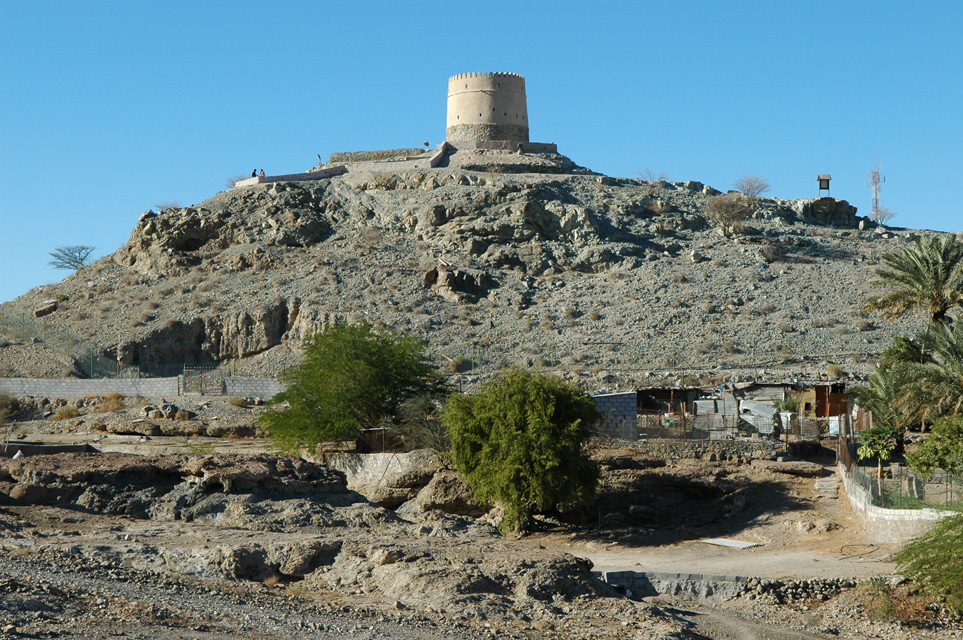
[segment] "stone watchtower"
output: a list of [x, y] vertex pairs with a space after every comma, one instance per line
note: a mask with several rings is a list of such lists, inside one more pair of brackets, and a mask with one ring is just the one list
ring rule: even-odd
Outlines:
[[529, 127], [527, 117], [527, 104], [524, 77], [515, 73], [485, 72], [461, 74], [450, 77], [448, 87], [446, 139], [452, 142], [476, 142], [499, 141], [529, 143]]

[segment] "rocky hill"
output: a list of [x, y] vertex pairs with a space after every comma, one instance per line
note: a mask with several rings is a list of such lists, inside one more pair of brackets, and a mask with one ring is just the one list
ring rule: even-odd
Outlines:
[[[3, 306], [8, 318], [46, 306], [50, 330], [65, 330], [105, 356], [152, 371], [184, 363], [229, 363], [238, 371], [273, 375], [297, 360], [299, 342], [309, 332], [335, 322], [364, 320], [425, 337], [441, 367], [471, 382], [509, 364], [535, 365], [576, 377], [591, 387], [652, 383], [691, 374], [718, 379], [864, 375], [895, 335], [922, 328], [921, 317], [894, 324], [860, 313], [880, 256], [902, 247], [915, 232], [871, 228], [846, 201], [762, 198], [743, 232], [728, 240], [704, 216], [706, 197], [719, 192], [698, 182], [652, 182], [595, 175], [559, 155], [480, 152], [454, 154], [440, 168], [396, 173], [355, 172], [310, 182], [280, 182], [226, 190], [197, 205], [141, 214], [125, 246], [57, 283], [37, 288]], [[5, 375], [32, 375], [10, 347], [0, 350]]]

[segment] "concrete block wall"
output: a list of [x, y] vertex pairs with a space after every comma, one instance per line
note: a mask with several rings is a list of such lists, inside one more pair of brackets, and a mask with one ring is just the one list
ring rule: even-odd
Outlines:
[[597, 434], [602, 437], [608, 437], [635, 441], [638, 438], [637, 401], [636, 391], [629, 392], [597, 395], [593, 397], [598, 410], [607, 416], [597, 428]]
[[928, 508], [922, 509], [890, 509], [872, 505], [872, 495], [851, 478], [844, 465], [839, 464], [838, 471], [843, 480], [845, 490], [854, 512], [863, 524], [872, 541], [878, 544], [902, 544], [929, 531], [940, 519], [953, 515], [953, 512]]
[[266, 400], [269, 399], [285, 390], [285, 386], [277, 380], [272, 378], [258, 377], [225, 377], [225, 395], [244, 397], [258, 397]]
[[169, 378], [105, 379], [43, 379], [21, 378], [0, 378], [0, 389], [15, 396], [22, 397], [31, 396], [53, 398], [70, 398], [90, 396], [102, 396], [112, 392], [120, 393], [127, 396], [157, 397], [178, 395], [178, 377]]

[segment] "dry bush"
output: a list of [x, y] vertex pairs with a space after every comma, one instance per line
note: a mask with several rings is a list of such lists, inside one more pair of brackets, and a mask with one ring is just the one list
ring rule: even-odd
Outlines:
[[761, 308], [762, 312], [767, 314], [775, 312], [778, 308], [776, 306], [770, 303], [765, 303]]
[[766, 192], [770, 189], [770, 185], [766, 179], [761, 176], [747, 174], [733, 182], [733, 187], [744, 196], [748, 208], [750, 213], [755, 211], [758, 196]]
[[683, 274], [679, 273], [678, 273], [673, 276], [673, 281], [680, 284], [689, 282], [688, 278]]
[[722, 348], [723, 352], [727, 354], [734, 354], [738, 352], [737, 346], [734, 341], [727, 341]]
[[562, 314], [566, 317], [570, 318], [574, 318], [579, 316], [578, 312], [574, 306], [567, 306], [562, 310]]
[[76, 406], [68, 405], [59, 409], [51, 420], [57, 421], [76, 418], [80, 416], [80, 411]]
[[469, 371], [473, 369], [473, 363], [471, 359], [463, 355], [460, 355], [448, 361], [447, 368], [450, 373], [461, 373]]
[[601, 317], [601, 313], [598, 310], [594, 309], [590, 311], [588, 315], [590, 319], [594, 321], [598, 321]]
[[862, 332], [871, 331], [875, 328], [873, 324], [868, 320], [864, 318], [861, 318], [856, 321], [856, 329]]
[[694, 350], [695, 354], [703, 355], [709, 352], [713, 349], [713, 343], [707, 341], [703, 341], [695, 345]]
[[737, 194], [728, 194], [717, 196], [707, 197], [704, 213], [708, 221], [719, 230], [723, 237], [728, 238], [741, 232], [744, 223], [751, 213], [741, 196]]
[[185, 421], [190, 420], [190, 412], [184, 409], [180, 409], [175, 413], [174, 419], [178, 421]]
[[784, 250], [782, 245], [778, 243], [767, 243], [759, 247], [759, 256], [767, 263], [777, 262], [783, 259], [784, 255]]
[[838, 379], [846, 376], [846, 371], [842, 366], [834, 364], [830, 364], [827, 368], [827, 375], [831, 378]]
[[98, 413], [106, 413], [118, 411], [124, 409], [123, 395], [116, 392], [110, 392], [100, 403], [98, 407]]
[[243, 398], [237, 397], [230, 397], [227, 402], [232, 406], [237, 407], [243, 407], [248, 406], [246, 402]]
[[777, 325], [778, 330], [785, 333], [789, 333], [793, 331], [793, 327], [786, 322], [782, 322]]

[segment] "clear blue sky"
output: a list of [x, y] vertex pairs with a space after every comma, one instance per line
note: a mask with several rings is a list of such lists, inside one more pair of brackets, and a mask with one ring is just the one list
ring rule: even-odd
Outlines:
[[231, 2], [167, 0], [163, 2], [0, 0], [0, 302], [69, 274], [48, 268], [48, 252], [61, 245], [94, 244], [98, 258], [125, 244], [139, 215], [159, 202], [197, 203], [223, 189], [226, 178], [263, 168], [270, 174], [304, 171], [330, 152], [438, 144], [444, 137], [447, 77], [467, 71], [510, 71], [526, 75], [532, 141], [557, 143], [561, 152], [595, 171], [629, 177], [645, 167], [666, 171], [672, 180], [698, 180], [724, 190], [741, 174], [763, 174], [779, 197], [813, 197], [818, 173], [832, 173], [832, 196], [849, 200], [864, 214], [871, 208], [866, 176], [879, 153], [886, 177], [881, 204], [899, 212], [895, 225], [943, 230], [963, 230], [959, 188], [963, 170], [963, 2], [718, 2]]

